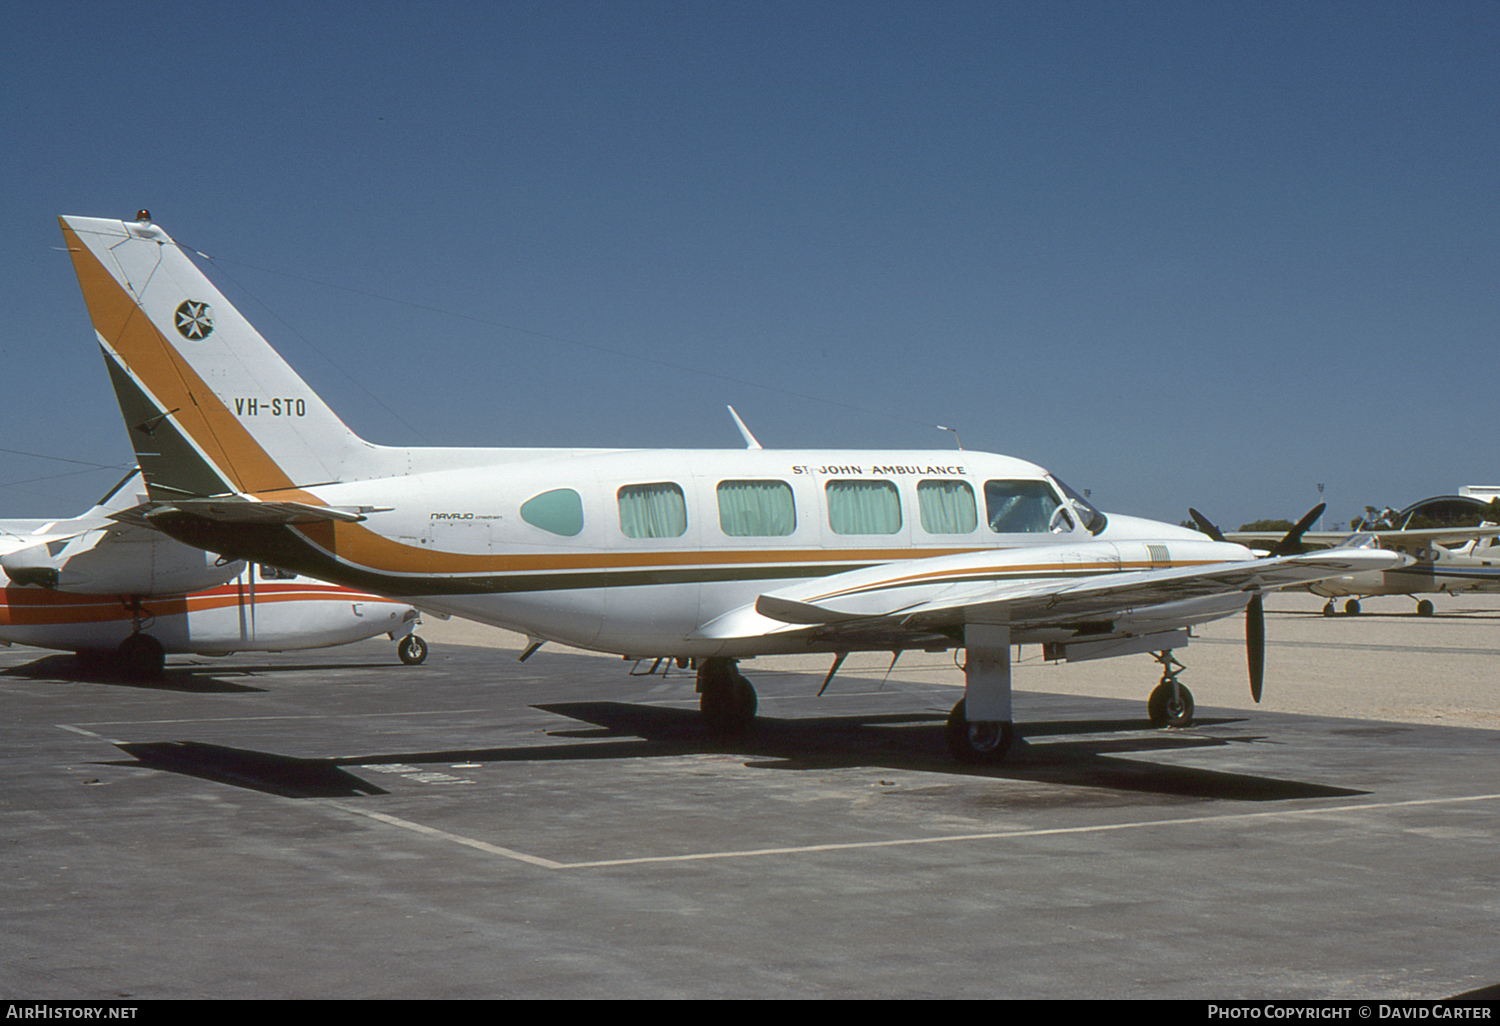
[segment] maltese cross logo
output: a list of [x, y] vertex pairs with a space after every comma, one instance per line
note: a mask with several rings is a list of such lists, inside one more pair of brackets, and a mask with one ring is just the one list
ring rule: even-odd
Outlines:
[[188, 300], [179, 305], [175, 312], [175, 328], [184, 338], [195, 341], [205, 339], [213, 330], [213, 317], [211, 307], [203, 302]]

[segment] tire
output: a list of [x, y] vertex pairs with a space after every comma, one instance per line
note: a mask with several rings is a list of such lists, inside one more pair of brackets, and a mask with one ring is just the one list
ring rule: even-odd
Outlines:
[[163, 676], [165, 653], [162, 644], [150, 635], [137, 633], [130, 636], [120, 643], [115, 654], [116, 666], [124, 677], [134, 680], [158, 680]]
[[1186, 686], [1177, 684], [1178, 699], [1174, 701], [1172, 684], [1163, 682], [1154, 689], [1148, 699], [1148, 716], [1155, 727], [1185, 727], [1192, 723], [1194, 704], [1192, 694]]
[[697, 685], [700, 693], [700, 712], [710, 728], [717, 733], [732, 734], [743, 732], [753, 720], [758, 710], [758, 697], [752, 684], [738, 672], [732, 660], [709, 659], [700, 666]]
[[1416, 610], [1416, 615], [1423, 617], [1430, 617], [1434, 615], [1435, 609], [1434, 604], [1429, 600], [1423, 599], [1418, 602]]
[[1004, 760], [1013, 742], [1014, 736], [1013, 722], [1007, 721], [990, 721], [971, 723], [966, 716], [965, 701], [961, 700], [952, 708], [945, 727], [945, 738], [949, 752], [957, 762], [968, 765], [996, 764]]
[[419, 665], [424, 662], [428, 654], [428, 647], [425, 641], [418, 636], [413, 634], [405, 636], [398, 644], [398, 656], [403, 664], [410, 665]]

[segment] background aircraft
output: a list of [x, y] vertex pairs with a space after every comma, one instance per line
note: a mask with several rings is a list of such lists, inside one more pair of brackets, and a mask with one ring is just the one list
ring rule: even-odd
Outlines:
[[426, 644], [413, 633], [418, 613], [408, 604], [306, 578], [274, 567], [222, 560], [173, 540], [148, 527], [123, 523], [113, 518], [142, 499], [140, 474], [135, 471], [85, 514], [66, 520], [0, 521], [0, 566], [8, 582], [0, 593], [0, 642], [74, 651], [93, 665], [109, 663], [133, 677], [160, 676], [166, 653], [226, 654], [237, 651], [278, 651], [339, 645], [384, 634], [400, 639], [397, 652], [405, 663], [419, 663], [426, 657]]
[[701, 711], [713, 726], [738, 730], [756, 713], [755, 691], [735, 667], [741, 658], [780, 653], [830, 652], [834, 669], [849, 650], [966, 649], [965, 693], [948, 718], [948, 747], [962, 761], [1001, 759], [1012, 741], [1011, 645], [1039, 642], [1051, 658], [1072, 660], [1154, 652], [1165, 672], [1147, 707], [1159, 723], [1189, 723], [1193, 706], [1172, 651], [1187, 644], [1189, 626], [1246, 611], [1250, 688], [1259, 699], [1263, 661], [1262, 591], [1396, 562], [1392, 553], [1346, 550], [1255, 559], [1250, 550], [1173, 525], [1101, 513], [1034, 463], [972, 451], [844, 451], [387, 448], [357, 438], [206, 278], [183, 250], [142, 211], [134, 222], [63, 217], [62, 228], [150, 496], [135, 515], [173, 537], [227, 557], [263, 560], [343, 584], [412, 598], [428, 608], [584, 648], [696, 664]]
[[[1353, 616], [1361, 612], [1359, 599], [1367, 596], [1449, 594], [1480, 591], [1500, 591], [1500, 525], [1500, 506], [1468, 495], [1432, 497], [1361, 523], [1358, 532], [1309, 532], [1301, 538], [1301, 550], [1364, 545], [1400, 552], [1408, 558], [1402, 566], [1324, 579], [1307, 586], [1309, 591], [1329, 599], [1322, 610], [1326, 616], [1336, 613], [1334, 598], [1347, 597], [1343, 612]], [[1224, 537], [1256, 549], [1268, 549], [1280, 536], [1273, 532], [1225, 532]], [[1414, 611], [1420, 616], [1434, 615], [1434, 604], [1430, 599], [1420, 598]], [[1413, 527], [1408, 525], [1426, 523], [1434, 526]]]

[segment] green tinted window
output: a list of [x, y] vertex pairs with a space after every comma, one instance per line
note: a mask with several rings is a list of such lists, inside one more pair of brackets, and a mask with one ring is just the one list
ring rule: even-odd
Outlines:
[[921, 524], [924, 531], [931, 534], [956, 534], [973, 532], [977, 526], [977, 509], [973, 489], [967, 482], [954, 480], [923, 480], [918, 483], [917, 492]]
[[678, 485], [668, 482], [623, 486], [618, 493], [618, 499], [621, 530], [629, 538], [657, 538], [678, 537], [686, 532], [687, 522], [684, 493]]
[[527, 523], [554, 534], [570, 537], [578, 535], [583, 530], [583, 513], [580, 494], [571, 489], [557, 489], [542, 493], [526, 501], [520, 508], [521, 518]]
[[717, 487], [718, 504], [721, 528], [725, 534], [734, 537], [763, 537], [791, 535], [795, 531], [796, 521], [793, 494], [789, 485], [780, 480], [721, 481]]
[[830, 528], [838, 535], [868, 534], [895, 534], [901, 530], [902, 522], [899, 494], [895, 485], [890, 481], [837, 480], [828, 482], [826, 488]]

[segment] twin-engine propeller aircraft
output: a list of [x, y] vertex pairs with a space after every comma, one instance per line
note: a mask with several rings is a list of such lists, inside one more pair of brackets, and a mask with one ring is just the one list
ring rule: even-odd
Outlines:
[[143, 210], [135, 222], [64, 217], [62, 227], [150, 495], [134, 515], [174, 538], [228, 557], [263, 560], [330, 581], [401, 597], [419, 606], [582, 648], [696, 664], [701, 712], [717, 728], [739, 729], [756, 713], [756, 692], [736, 669], [739, 659], [779, 653], [826, 652], [838, 663], [851, 650], [966, 649], [965, 692], [947, 721], [949, 748], [962, 761], [998, 761], [1012, 743], [1011, 646], [1039, 642], [1060, 661], [1153, 652], [1167, 669], [1148, 706], [1158, 723], [1189, 722], [1193, 705], [1171, 652], [1187, 644], [1191, 626], [1248, 610], [1252, 691], [1260, 695], [1263, 591], [1391, 564], [1401, 557], [1365, 550], [1258, 559], [1241, 545], [1210, 541], [1191, 529], [1100, 512], [1034, 463], [979, 452], [706, 450], [387, 448], [355, 437]]
[[[1424, 500], [1381, 522], [1363, 525], [1357, 533], [1309, 532], [1301, 537], [1297, 551], [1338, 547], [1374, 547], [1398, 552], [1407, 557], [1400, 565], [1382, 570], [1372, 570], [1324, 579], [1307, 585], [1306, 590], [1328, 599], [1322, 614], [1335, 615], [1335, 598], [1345, 597], [1344, 612], [1350, 616], [1361, 613], [1361, 597], [1397, 595], [1416, 596], [1500, 591], [1500, 525], [1500, 507], [1468, 499], [1474, 515], [1470, 524], [1417, 528], [1392, 526], [1411, 522], [1412, 511], [1436, 504], [1457, 505], [1466, 501], [1466, 496], [1450, 496]], [[1270, 548], [1280, 536], [1265, 532], [1225, 532], [1223, 538], [1260, 550]], [[1415, 613], [1419, 616], [1433, 616], [1436, 607], [1430, 598], [1417, 598]], [[1482, 516], [1488, 518], [1483, 524], [1471, 523]]]
[[0, 521], [0, 642], [72, 651], [92, 665], [109, 664], [132, 678], [160, 677], [166, 653], [222, 655], [239, 651], [281, 651], [338, 645], [386, 634], [399, 639], [398, 653], [405, 663], [424, 660], [427, 645], [412, 632], [418, 615], [409, 604], [308, 578], [270, 566], [217, 560], [202, 550], [183, 545], [145, 526], [123, 523], [113, 517], [140, 503], [141, 477], [133, 472], [89, 511], [71, 519]]

